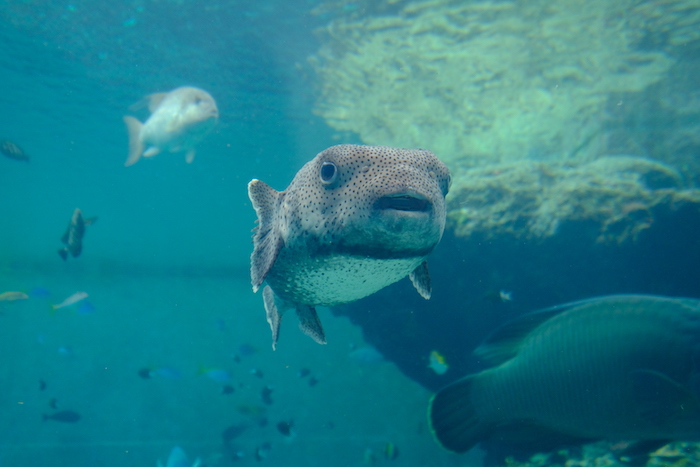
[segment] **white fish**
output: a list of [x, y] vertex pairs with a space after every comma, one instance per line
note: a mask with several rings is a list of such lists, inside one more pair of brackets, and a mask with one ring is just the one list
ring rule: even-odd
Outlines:
[[163, 151], [176, 152], [186, 151], [186, 163], [191, 163], [195, 156], [195, 146], [211, 130], [218, 119], [218, 109], [212, 96], [202, 89], [191, 87], [181, 87], [166, 93], [158, 93], [147, 96], [138, 103], [131, 106], [132, 111], [147, 104], [151, 115], [143, 124], [134, 117], [128, 116], [123, 117], [129, 133], [129, 154], [125, 166], [130, 166], [136, 163], [142, 155], [146, 157], [154, 156]]
[[[183, 449], [176, 445], [172, 450], [169, 456], [165, 467], [190, 467], [189, 462]], [[198, 467], [201, 465], [201, 461], [198, 457], [193, 464], [190, 465], [193, 467]], [[158, 467], [164, 467], [160, 460], [156, 463]]]
[[85, 292], [77, 292], [65, 299], [62, 303], [58, 304], [53, 304], [52, 307], [54, 310], [70, 306], [88, 297], [88, 294]]

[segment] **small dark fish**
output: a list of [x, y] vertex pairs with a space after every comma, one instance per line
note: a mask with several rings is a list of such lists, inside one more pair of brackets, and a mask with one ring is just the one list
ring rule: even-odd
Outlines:
[[261, 391], [260, 395], [261, 399], [264, 403], [268, 405], [272, 405], [273, 401], [271, 396], [272, 394], [273, 388], [269, 385], [264, 387]]
[[58, 408], [58, 403], [56, 398], [51, 398], [49, 401], [49, 405], [52, 409], [57, 410]]
[[75, 259], [81, 254], [82, 248], [82, 241], [85, 231], [85, 223], [80, 209], [76, 208], [73, 214], [70, 222], [64, 234], [61, 238], [61, 242], [67, 246], [58, 250], [58, 253], [63, 260], [67, 260], [69, 252]]
[[150, 368], [143, 368], [137, 371], [138, 376], [144, 379], [150, 379], [151, 377], [151, 372]]
[[299, 370], [297, 374], [300, 378], [303, 378], [309, 375], [310, 374], [310, 370], [306, 368], [303, 368]]
[[30, 159], [28, 155], [16, 144], [8, 140], [0, 140], [0, 152], [8, 158], [20, 161], [25, 161], [29, 163]]
[[65, 410], [54, 413], [50, 415], [43, 414], [43, 421], [52, 420], [64, 423], [77, 423], [81, 418], [80, 414], [74, 411], [70, 410]]
[[254, 368], [250, 370], [250, 374], [262, 379], [264, 376], [264, 375], [262, 371], [256, 368]]
[[40, 391], [44, 391], [46, 389], [47, 385], [47, 383], [43, 380], [39, 380], [39, 389]]
[[227, 445], [231, 443], [235, 439], [239, 437], [249, 426], [245, 424], [235, 424], [237, 425], [232, 425], [224, 429], [222, 433], [222, 439], [224, 444]]
[[319, 381], [317, 378], [312, 376], [312, 377], [309, 378], [308, 382], [309, 386], [313, 387], [317, 385]]
[[293, 423], [292, 421], [286, 422], [288, 421], [282, 421], [277, 424], [277, 428], [279, 432], [283, 435], [288, 437], [292, 435], [292, 429]]
[[222, 386], [222, 388], [221, 393], [225, 395], [229, 395], [235, 392], [235, 388], [231, 385], [230, 384], [226, 384]]

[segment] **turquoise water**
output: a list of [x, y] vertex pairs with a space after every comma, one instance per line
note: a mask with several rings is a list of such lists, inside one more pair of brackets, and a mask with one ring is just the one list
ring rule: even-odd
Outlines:
[[[395, 443], [401, 451], [396, 464], [452, 464], [431, 439], [424, 417], [429, 392], [404, 377], [390, 362], [366, 364], [348, 359], [351, 347], [364, 345], [359, 328], [322, 312], [331, 343], [321, 348], [290, 326], [283, 331], [284, 351], [272, 352], [261, 297], [251, 292], [248, 269], [255, 215], [245, 191], [248, 180], [260, 178], [281, 190], [305, 161], [332, 143], [329, 129], [311, 113], [313, 82], [296, 68], [316, 46], [306, 5], [285, 6], [285, 2], [228, 2], [208, 10], [202, 2], [153, 2], [115, 6], [105, 2], [2, 2], [0, 9], [0, 64], [3, 89], [0, 135], [19, 144], [31, 158], [29, 165], [3, 158], [0, 179], [0, 287], [1, 291], [43, 289], [45, 296], [0, 305], [1, 369], [0, 465], [103, 466], [154, 466], [177, 445], [183, 448], [192, 461], [199, 456], [207, 466], [260, 465], [363, 465], [370, 451], [382, 462], [385, 444]], [[200, 145], [193, 165], [185, 164], [183, 154], [163, 154], [125, 169], [127, 134], [121, 119], [129, 106], [148, 93], [169, 90], [182, 84], [205, 87], [217, 101], [221, 116], [217, 129]], [[56, 255], [60, 239], [75, 207], [99, 220], [87, 229], [82, 257], [64, 262]], [[74, 307], [51, 311], [51, 306], [78, 291], [86, 291], [94, 311], [84, 314]], [[66, 409], [82, 416], [76, 424], [41, 418]], [[229, 373], [231, 390], [201, 372], [212, 368]], [[224, 442], [223, 433], [230, 426], [245, 427], [235, 439]], [[279, 422], [292, 422], [292, 437], [278, 432]], [[261, 390], [272, 387], [271, 406], [262, 401]], [[138, 375], [144, 368], [158, 373], [148, 380]], [[311, 371], [308, 377], [297, 376], [303, 367]]]
[[[573, 208], [551, 222], [552, 237], [529, 239], [525, 216], [464, 235], [456, 232], [454, 218], [430, 261], [434, 296], [426, 303], [405, 280], [344, 308], [318, 310], [329, 344], [321, 347], [298, 331], [291, 312], [282, 327], [278, 350], [273, 353], [261, 295], [250, 290], [249, 263], [256, 217], [245, 187], [255, 177], [282, 191], [303, 164], [325, 148], [338, 143], [395, 143], [363, 140], [388, 135], [403, 142], [443, 133], [440, 148], [459, 148], [449, 128], [439, 121], [447, 107], [462, 111], [461, 93], [425, 86], [425, 95], [403, 93], [403, 62], [383, 60], [389, 77], [351, 72], [356, 64], [375, 66], [363, 49], [373, 33], [393, 30], [363, 20], [397, 20], [398, 38], [374, 38], [388, 55], [419, 61], [401, 41], [414, 39], [399, 29], [435, 24], [449, 45], [465, 17], [457, 8], [471, 2], [437, 2], [451, 11], [454, 24], [429, 17], [421, 24], [411, 2], [225, 1], [156, 0], [119, 2], [0, 1], [0, 138], [18, 143], [30, 157], [30, 164], [0, 156], [0, 291], [28, 292], [27, 300], [0, 301], [0, 466], [154, 466], [177, 446], [207, 467], [241, 465], [310, 466], [478, 466], [485, 454], [479, 447], [464, 456], [447, 452], [433, 440], [425, 413], [433, 391], [481, 367], [470, 352], [492, 331], [517, 315], [559, 303], [606, 294], [649, 293], [673, 296], [698, 296], [700, 246], [695, 237], [700, 226], [697, 159], [700, 106], [694, 74], [699, 68], [698, 39], [672, 40], [661, 7], [645, 37], [637, 38], [627, 64], [610, 72], [607, 57], [578, 64], [587, 72], [597, 64], [614, 78], [655, 61], [636, 52], [650, 52], [663, 65], [634, 90], [590, 86], [582, 93], [588, 128], [563, 132], [560, 143], [579, 164], [614, 154], [669, 164], [648, 176], [677, 174], [678, 185], [643, 186], [644, 194], [672, 188], [662, 202], [601, 196], [603, 209], [581, 219]], [[201, 86], [215, 98], [221, 116], [215, 129], [197, 147], [195, 162], [186, 165], [183, 154], [164, 153], [124, 168], [129, 140], [122, 118], [141, 97], [181, 86]], [[82, 256], [63, 262], [56, 253], [74, 208], [99, 219], [87, 228]], [[539, 89], [507, 109], [519, 136], [546, 132], [526, 119], [518, 126], [518, 105], [531, 112], [557, 92]], [[428, 114], [405, 123], [400, 102], [358, 99], [388, 83], [386, 92], [409, 102], [407, 108]], [[488, 193], [496, 204], [514, 193], [527, 212], [532, 187], [506, 184]], [[436, 154], [461, 175], [479, 165], [458, 150]], [[508, 87], [504, 73], [493, 71], [494, 78], [477, 80], [464, 94], [480, 96], [482, 83]], [[431, 64], [405, 66], [431, 86], [441, 73]], [[82, 304], [55, 310], [51, 308], [79, 290], [90, 295]], [[577, 68], [564, 59], [562, 88], [574, 89]], [[587, 188], [605, 186], [588, 177], [565, 193], [580, 192], [584, 211]], [[612, 167], [615, 183], [637, 179], [634, 170]], [[447, 358], [444, 375], [429, 367], [431, 354]], [[507, 165], [484, 169], [490, 181], [514, 168]], [[528, 152], [536, 161], [555, 162], [562, 154]], [[495, 154], [492, 163], [520, 163], [512, 154]], [[503, 454], [496, 440], [490, 465], [502, 465]], [[521, 77], [525, 87], [539, 80], [538, 70]], [[451, 70], [444, 82], [461, 83], [462, 75]], [[654, 10], [652, 2], [636, 2], [636, 11]], [[59, 420], [66, 410], [81, 415], [79, 420]], [[402, 117], [394, 134], [391, 123], [397, 113]], [[697, 18], [697, 7], [689, 6], [689, 18]], [[599, 241], [605, 232], [613, 241]]]

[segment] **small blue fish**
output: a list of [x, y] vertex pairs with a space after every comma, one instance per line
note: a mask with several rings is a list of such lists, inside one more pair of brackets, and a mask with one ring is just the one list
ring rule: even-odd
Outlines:
[[182, 375], [181, 375], [180, 371], [176, 369], [171, 367], [164, 366], [156, 368], [150, 370], [151, 377], [160, 377], [166, 379], [173, 380], [180, 379]]
[[176, 369], [169, 367], [147, 367], [139, 370], [137, 373], [141, 378], [146, 379], [156, 378], [157, 377], [165, 379], [174, 380], [181, 378], [181, 373]]
[[241, 344], [238, 349], [238, 353], [242, 356], [249, 356], [253, 355], [259, 351], [256, 348], [249, 344]]
[[230, 382], [232, 378], [230, 373], [226, 370], [217, 368], [201, 368], [197, 374], [202, 374], [208, 377], [214, 381], [220, 384], [226, 384]]
[[91, 303], [86, 300], [85, 300], [78, 306], [77, 311], [80, 314], [91, 314], [95, 312], [95, 308]]
[[44, 299], [49, 298], [51, 294], [49, 290], [45, 288], [39, 287], [38, 287], [31, 289], [29, 292], [29, 296], [32, 298], [40, 299]]

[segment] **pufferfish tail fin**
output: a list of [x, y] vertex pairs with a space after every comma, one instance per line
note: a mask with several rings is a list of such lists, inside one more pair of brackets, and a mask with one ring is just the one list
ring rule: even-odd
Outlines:
[[144, 150], [143, 144], [140, 138], [141, 130], [143, 125], [136, 118], [129, 116], [124, 116], [123, 120], [127, 127], [129, 138], [129, 152], [128, 157], [125, 163], [125, 166], [130, 166], [136, 163], [140, 158]]
[[428, 415], [430, 428], [438, 443], [448, 450], [460, 453], [467, 451], [486, 438], [490, 431], [490, 426], [480, 420], [475, 407], [471, 400], [471, 391], [475, 376], [468, 376], [442, 389], [431, 398], [429, 405], [429, 411]]
[[262, 181], [255, 179], [248, 184], [248, 194], [258, 217], [258, 223], [253, 238], [254, 248], [251, 258], [251, 278], [253, 291], [256, 292], [273, 266], [280, 251], [284, 246], [284, 242], [275, 226], [275, 221], [279, 204], [285, 192], [278, 192]]

